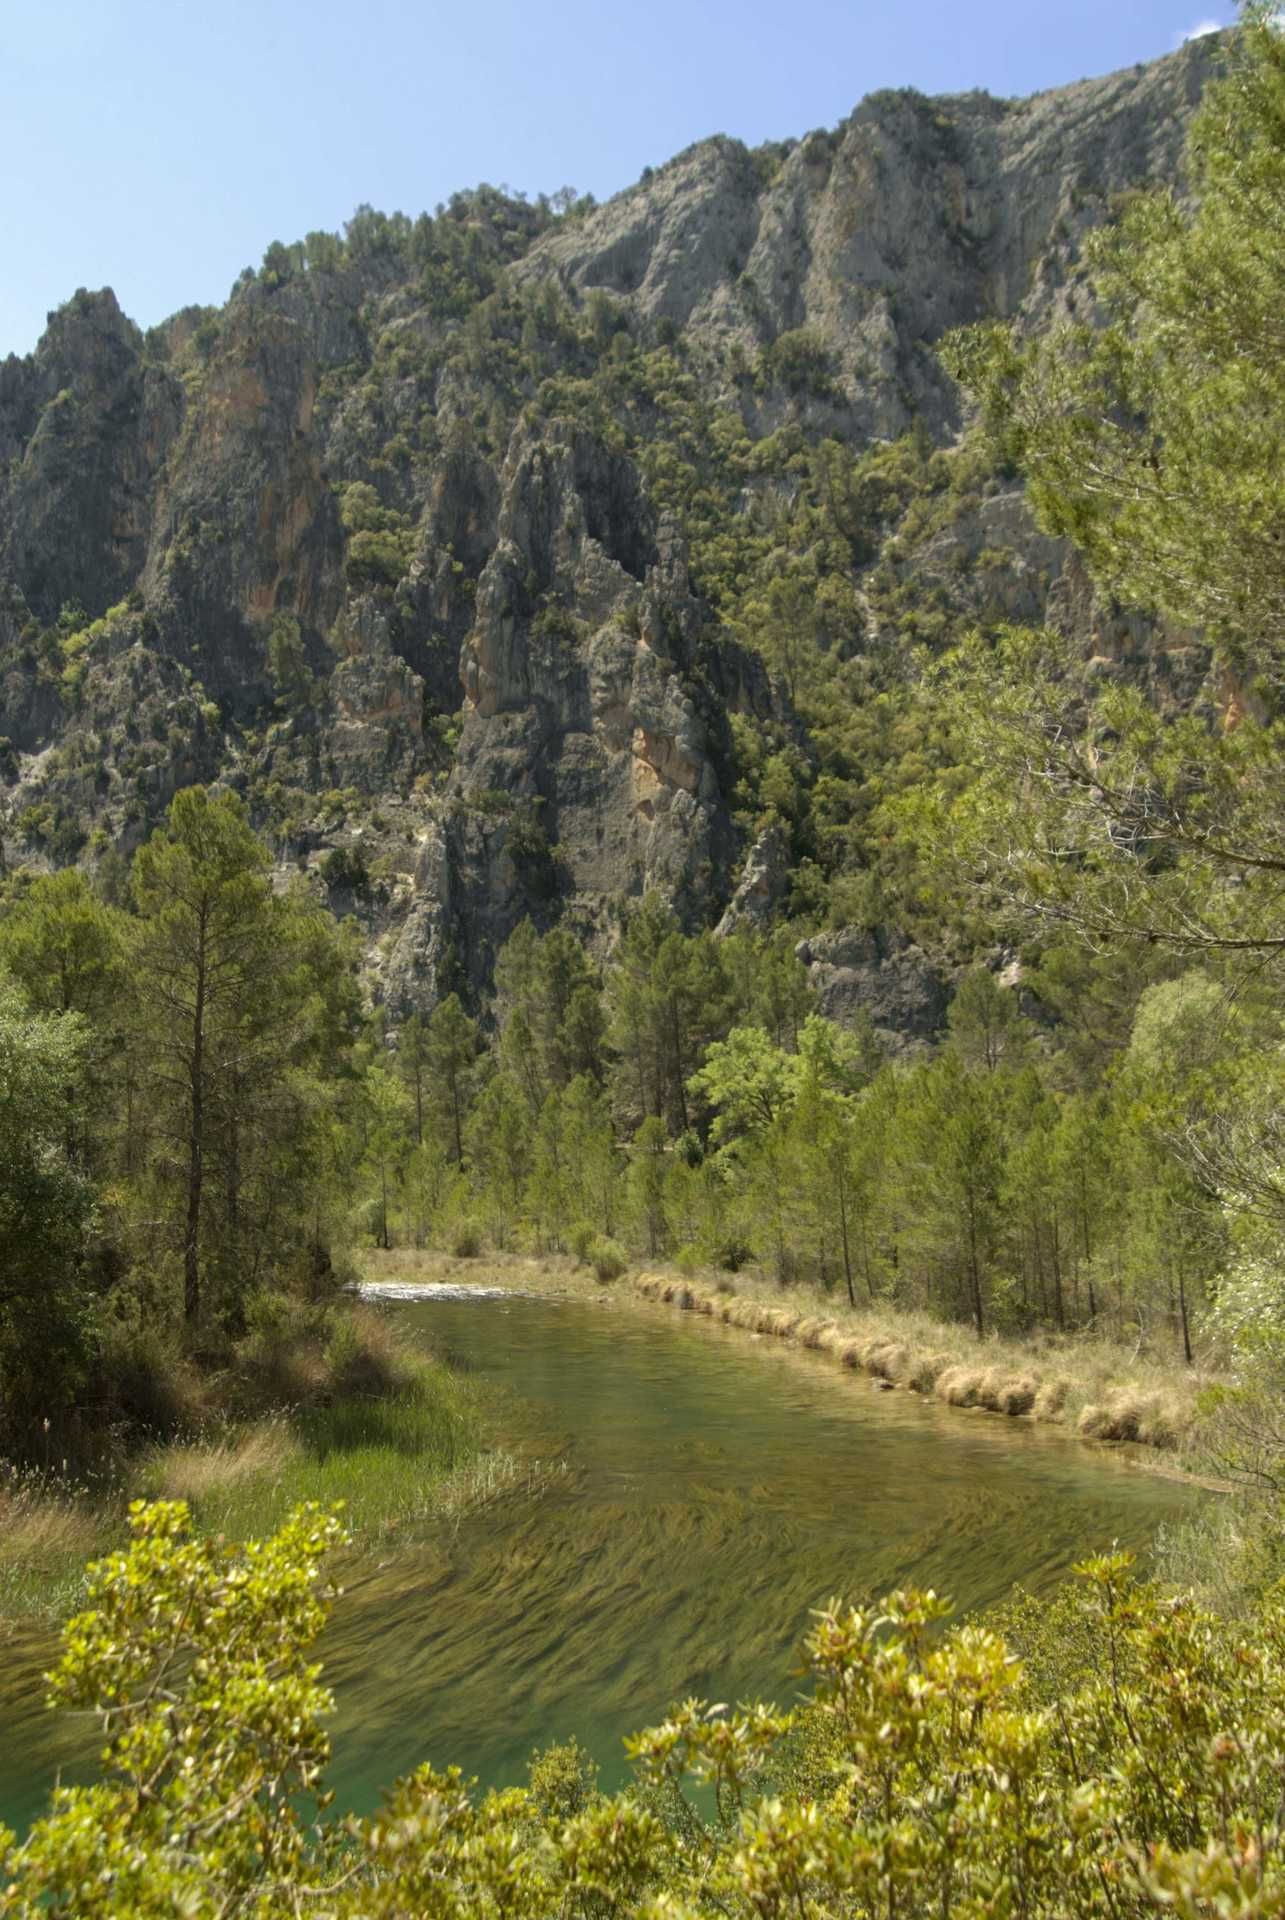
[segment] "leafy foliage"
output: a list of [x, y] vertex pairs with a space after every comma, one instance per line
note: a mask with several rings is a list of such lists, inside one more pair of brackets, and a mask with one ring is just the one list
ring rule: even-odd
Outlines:
[[573, 1744], [534, 1761], [528, 1787], [478, 1791], [457, 1772], [424, 1765], [395, 1787], [370, 1821], [306, 1823], [306, 1801], [324, 1809], [327, 1694], [308, 1652], [326, 1616], [319, 1562], [340, 1536], [337, 1521], [305, 1507], [271, 1540], [239, 1550], [189, 1538], [182, 1504], [135, 1510], [133, 1545], [91, 1570], [90, 1608], [69, 1625], [52, 1698], [98, 1712], [108, 1736], [102, 1784], [61, 1789], [23, 1842], [0, 1834], [0, 1911], [161, 1914], [354, 1914], [667, 1915], [865, 1916], [905, 1911], [1130, 1917], [1154, 1913], [1272, 1915], [1280, 1906], [1285, 1622], [1279, 1592], [1266, 1596], [1247, 1630], [1132, 1582], [1127, 1555], [1090, 1560], [1052, 1617], [1009, 1610], [1028, 1668], [996, 1631], [977, 1623], [941, 1631], [950, 1609], [932, 1593], [897, 1592], [873, 1608], [822, 1608], [803, 1646], [811, 1696], [792, 1711], [687, 1701], [629, 1743], [638, 1784], [611, 1797], [597, 1792], [588, 1760]]

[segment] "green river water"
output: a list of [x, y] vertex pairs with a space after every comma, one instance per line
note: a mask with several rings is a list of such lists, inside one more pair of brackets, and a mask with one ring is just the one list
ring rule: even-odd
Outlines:
[[[489, 1784], [518, 1781], [533, 1747], [575, 1733], [601, 1763], [606, 1786], [625, 1777], [621, 1739], [691, 1693], [721, 1700], [792, 1697], [792, 1660], [811, 1607], [838, 1593], [856, 1599], [911, 1581], [950, 1594], [962, 1610], [987, 1605], [1019, 1583], [1039, 1592], [1053, 1586], [1077, 1559], [1117, 1542], [1144, 1551], [1158, 1522], [1191, 1511], [1192, 1491], [1036, 1426], [954, 1411], [905, 1392], [883, 1393], [822, 1357], [674, 1313], [514, 1295], [389, 1303], [430, 1346], [503, 1391], [500, 1436], [563, 1467], [538, 1496], [508, 1495], [425, 1544], [403, 1547], [354, 1569], [321, 1648], [338, 1701], [332, 1779], [341, 1806], [370, 1809], [391, 1780], [423, 1759], [460, 1765]], [[85, 1739], [42, 1708], [40, 1674], [54, 1650], [49, 1635], [20, 1632], [0, 1645], [0, 1820], [22, 1825], [38, 1808], [58, 1765], [73, 1766]]]

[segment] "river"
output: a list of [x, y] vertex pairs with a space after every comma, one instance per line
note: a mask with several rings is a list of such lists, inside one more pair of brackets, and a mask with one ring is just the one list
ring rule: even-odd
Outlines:
[[[1051, 1588], [1079, 1558], [1117, 1542], [1144, 1552], [1158, 1522], [1191, 1511], [1192, 1491], [1029, 1423], [955, 1411], [907, 1392], [883, 1392], [823, 1357], [685, 1316], [622, 1305], [509, 1295], [388, 1304], [432, 1347], [501, 1392], [501, 1436], [561, 1466], [536, 1499], [513, 1494], [470, 1516], [429, 1545], [404, 1546], [357, 1567], [321, 1646], [338, 1699], [332, 1779], [341, 1807], [371, 1809], [384, 1785], [422, 1760], [459, 1765], [489, 1784], [518, 1781], [534, 1746], [575, 1733], [601, 1763], [604, 1786], [625, 1778], [621, 1739], [691, 1693], [721, 1700], [793, 1697], [792, 1660], [811, 1607], [838, 1593], [856, 1600], [911, 1581], [951, 1595], [961, 1610], [986, 1606], [1020, 1583], [1037, 1592]], [[56, 1766], [76, 1748], [41, 1703], [40, 1669], [51, 1657], [48, 1637], [20, 1633], [0, 1648], [0, 1819], [21, 1824], [39, 1807]]]

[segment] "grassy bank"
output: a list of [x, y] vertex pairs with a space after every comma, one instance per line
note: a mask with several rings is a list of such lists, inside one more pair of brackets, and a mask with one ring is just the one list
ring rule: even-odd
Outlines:
[[199, 1529], [239, 1540], [271, 1533], [301, 1501], [344, 1502], [346, 1523], [359, 1549], [434, 1527], [530, 1475], [528, 1464], [490, 1446], [476, 1388], [401, 1339], [385, 1315], [346, 1303], [311, 1324], [258, 1333], [222, 1379], [206, 1383], [178, 1432], [138, 1448], [93, 1477], [76, 1481], [57, 1469], [0, 1469], [0, 1620], [33, 1615], [62, 1616], [80, 1600], [85, 1562], [123, 1539], [129, 1502], [139, 1498], [185, 1499]]
[[925, 1315], [886, 1309], [862, 1310], [782, 1293], [766, 1284], [643, 1271], [630, 1283], [640, 1297], [700, 1314], [759, 1335], [789, 1340], [831, 1356], [839, 1366], [866, 1374], [887, 1389], [900, 1388], [932, 1396], [949, 1406], [1065, 1426], [1087, 1441], [1131, 1442], [1165, 1451], [1176, 1451], [1191, 1425], [1200, 1388], [1209, 1382], [1183, 1366], [1177, 1353], [1145, 1355], [1089, 1336], [1043, 1335], [1028, 1341], [989, 1337], [979, 1342], [967, 1329], [943, 1325]]
[[826, 1355], [840, 1368], [868, 1376], [886, 1389], [918, 1392], [962, 1411], [979, 1411], [1056, 1425], [1091, 1443], [1134, 1443], [1174, 1457], [1193, 1425], [1198, 1395], [1213, 1379], [1184, 1366], [1179, 1349], [1141, 1352], [1094, 1336], [1043, 1334], [1032, 1339], [976, 1338], [970, 1329], [887, 1307], [856, 1309], [810, 1288], [786, 1289], [753, 1274], [681, 1273], [674, 1269], [646, 1268], [604, 1288], [589, 1269], [561, 1256], [461, 1259], [431, 1252], [365, 1250], [357, 1259], [363, 1280], [401, 1283], [494, 1283], [600, 1299], [606, 1294], [678, 1308], [754, 1335], [787, 1340]]

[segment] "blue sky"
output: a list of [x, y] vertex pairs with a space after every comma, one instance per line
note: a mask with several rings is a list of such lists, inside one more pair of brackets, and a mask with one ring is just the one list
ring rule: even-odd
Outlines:
[[568, 184], [605, 198], [695, 139], [721, 131], [753, 143], [835, 123], [868, 91], [884, 86], [1022, 94], [1166, 53], [1190, 32], [1230, 22], [1235, 9], [1216, 0], [914, 0], [706, 0], [656, 0], [644, 9], [577, 0], [540, 7], [518, 0], [212, 0], [0, 0], [0, 61], [6, 77], [0, 127], [0, 355], [33, 347], [49, 310], [81, 286], [113, 285], [124, 308], [145, 326], [190, 302], [222, 301], [242, 266], [257, 263], [269, 241], [339, 226], [360, 201], [413, 214], [482, 179], [535, 193]]

